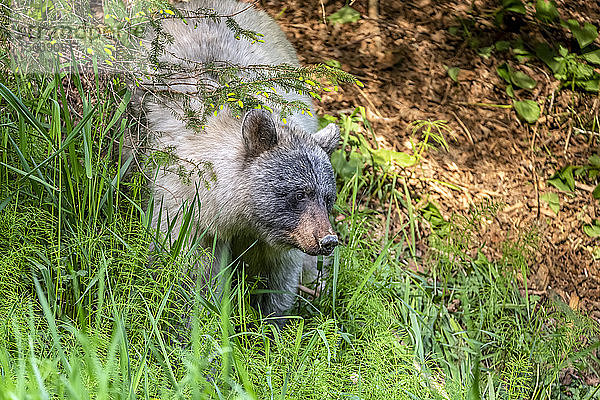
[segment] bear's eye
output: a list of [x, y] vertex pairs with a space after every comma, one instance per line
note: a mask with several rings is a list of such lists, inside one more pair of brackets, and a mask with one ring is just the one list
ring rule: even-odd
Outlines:
[[296, 202], [300, 202], [304, 200], [306, 197], [306, 193], [304, 192], [297, 192], [294, 197], [294, 199]]

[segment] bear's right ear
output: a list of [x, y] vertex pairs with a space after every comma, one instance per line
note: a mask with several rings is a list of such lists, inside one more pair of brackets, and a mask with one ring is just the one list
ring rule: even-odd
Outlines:
[[270, 114], [262, 110], [252, 110], [245, 115], [242, 124], [242, 134], [247, 157], [255, 157], [268, 150], [274, 148], [277, 144], [277, 135], [276, 126]]

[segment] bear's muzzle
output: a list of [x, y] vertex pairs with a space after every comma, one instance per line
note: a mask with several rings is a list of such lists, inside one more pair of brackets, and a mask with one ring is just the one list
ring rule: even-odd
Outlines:
[[328, 217], [328, 213], [323, 207], [316, 205], [312, 205], [307, 207], [300, 217], [297, 227], [290, 233], [294, 245], [304, 252], [310, 255], [329, 255], [338, 244], [338, 238], [334, 232]]

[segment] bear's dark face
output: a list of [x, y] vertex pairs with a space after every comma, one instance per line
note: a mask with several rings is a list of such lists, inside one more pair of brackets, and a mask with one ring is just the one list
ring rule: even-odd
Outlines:
[[246, 160], [245, 164], [254, 189], [248, 202], [254, 227], [261, 235], [265, 241], [272, 245], [297, 248], [310, 255], [330, 254], [338, 242], [328, 218], [336, 198], [335, 178], [329, 157], [339, 140], [339, 129], [333, 124], [312, 135], [286, 126], [277, 126], [268, 113], [253, 110], [244, 119], [242, 131], [245, 143]]

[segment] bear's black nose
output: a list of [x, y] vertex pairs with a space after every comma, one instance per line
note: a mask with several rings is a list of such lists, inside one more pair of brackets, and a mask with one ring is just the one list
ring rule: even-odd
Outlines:
[[331, 253], [338, 244], [338, 240], [337, 236], [333, 235], [328, 235], [323, 238], [320, 241], [319, 246], [320, 244], [320, 249], [319, 253], [323, 255], [327, 255], [331, 254]]

